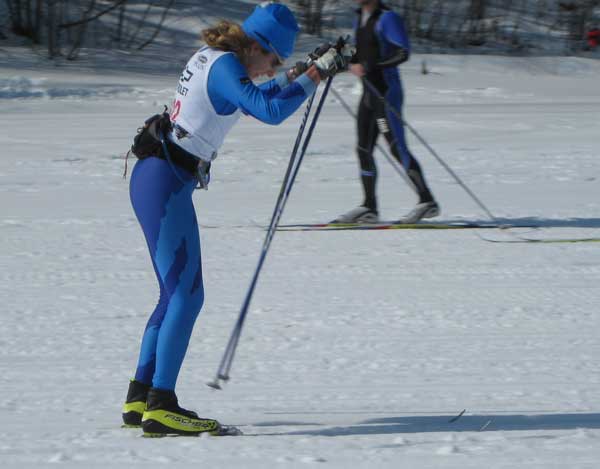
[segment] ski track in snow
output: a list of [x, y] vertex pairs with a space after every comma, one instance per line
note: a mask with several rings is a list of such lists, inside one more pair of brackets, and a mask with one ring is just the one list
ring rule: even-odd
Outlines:
[[[112, 77], [109, 81], [59, 72], [22, 74], [0, 69], [0, 91], [3, 158], [0, 162], [0, 289], [3, 319], [0, 323], [0, 448], [2, 467], [141, 467], [198, 463], [226, 467], [331, 467], [488, 468], [596, 468], [600, 457], [600, 315], [600, 254], [596, 243], [563, 245], [499, 245], [483, 242], [470, 231], [277, 232], [255, 294], [229, 382], [221, 393], [212, 391], [203, 384], [212, 379], [254, 270], [270, 216], [302, 113], [275, 129], [246, 118], [232, 132], [215, 163], [210, 190], [194, 195], [201, 229], [206, 297], [178, 383], [181, 404], [242, 428], [246, 437], [145, 440], [138, 430], [120, 429], [120, 409], [136, 359], [140, 337], [157, 293], [144, 242], [128, 200], [128, 181], [122, 180], [123, 158], [137, 126], [169, 100], [177, 77]], [[600, 236], [597, 141], [600, 130], [599, 63], [565, 58], [561, 67], [548, 59], [530, 59], [530, 69], [520, 59], [432, 56], [427, 63], [442, 74], [418, 75], [418, 57], [405, 73], [407, 96], [406, 117], [502, 222], [541, 225], [535, 234], [551, 237]], [[324, 222], [360, 202], [353, 123], [333, 96], [326, 105], [284, 215], [283, 223]], [[442, 206], [440, 221], [490, 221], [411, 134], [410, 141]], [[415, 197], [379, 154], [379, 194], [383, 219], [398, 217], [410, 209]], [[350, 76], [335, 78], [335, 86], [354, 107], [360, 93]], [[448, 421], [466, 407], [467, 412], [454, 423]]]

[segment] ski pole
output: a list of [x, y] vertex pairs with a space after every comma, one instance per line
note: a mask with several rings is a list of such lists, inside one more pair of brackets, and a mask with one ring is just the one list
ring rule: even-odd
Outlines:
[[[316, 93], [316, 90], [310, 98], [298, 132], [290, 158], [290, 160], [283, 179], [282, 184], [273, 212], [267, 233], [271, 232], [277, 218], [277, 214], [284, 198], [291, 174], [295, 164], [296, 164], [296, 157], [308, 119]], [[270, 242], [268, 237], [266, 237], [263, 246], [263, 250], [269, 241]]]
[[257, 267], [234, 328], [219, 367], [215, 380], [207, 385], [216, 389], [221, 389], [219, 380], [227, 381], [229, 378], [229, 373], [241, 334], [243, 326], [249, 307], [250, 301], [269, 247], [272, 239], [282, 210], [282, 206], [291, 187], [290, 180], [290, 176], [296, 164], [296, 156], [299, 144], [310, 108], [310, 102], [298, 135], [290, 161], [273, 214], [269, 228], [267, 232]]
[[[228, 374], [225, 370], [228, 368], [227, 364], [232, 362], [233, 358], [233, 354], [237, 346], [244, 320], [245, 314], [243, 305], [231, 334], [214, 380], [206, 385], [215, 389], [221, 389], [219, 381], [228, 379]], [[294, 146], [291, 153], [287, 169], [283, 179], [282, 184], [273, 212], [267, 232], [267, 236], [272, 230], [274, 221], [286, 189], [291, 172], [295, 162], [295, 158], [298, 150], [316, 93], [316, 90], [308, 101], [305, 112], [298, 131]], [[254, 277], [256, 277], [262, 263], [262, 253], [264, 253], [267, 244], [268, 236], [264, 240], [259, 262]], [[247, 293], [244, 305], [248, 299], [254, 278]]]
[[293, 184], [295, 178], [311, 137], [331, 83], [332, 77], [330, 77], [313, 118], [306, 138], [303, 145], [300, 156], [296, 162], [296, 156], [315, 94], [311, 98], [307, 106], [290, 159], [269, 227], [265, 239], [259, 260], [249, 288], [220, 364], [214, 381], [206, 384], [215, 389], [221, 389], [220, 380], [229, 381], [229, 374], [250, 303], [257, 281], [277, 226]]
[[[381, 152], [391, 165], [394, 169], [404, 180], [409, 186], [413, 186], [413, 184], [405, 173], [405, 172], [399, 169], [397, 161], [389, 155], [383, 147], [377, 143], [375, 143], [375, 147]], [[333, 93], [340, 102], [343, 108], [357, 121], [357, 116], [355, 113], [345, 101], [339, 92], [335, 88], [331, 88]]]
[[500, 224], [498, 220], [476, 195], [473, 193], [459, 177], [445, 162], [434, 150], [420, 134], [409, 124], [404, 120], [400, 112], [389, 103], [389, 102], [367, 78], [363, 77], [363, 82], [375, 96], [383, 102], [387, 109], [394, 113], [397, 117], [429, 151], [444, 168], [467, 193], [488, 216], [495, 224]]
[[285, 206], [295, 180], [304, 157], [316, 125], [317, 120], [320, 114], [328, 93], [331, 87], [333, 76], [330, 76], [327, 81], [319, 103], [305, 139], [296, 165], [289, 184], [276, 221], [276, 225], [278, 225]]
[[[326, 97], [328, 85], [320, 101], [316, 112], [313, 117], [309, 131], [303, 145], [300, 156], [297, 160], [290, 161], [289, 170], [294, 169], [292, 179], [284, 178], [284, 184], [282, 185], [283, 197], [278, 199], [278, 204], [274, 212], [274, 217], [271, 222], [270, 228], [267, 233], [259, 262], [236, 324], [232, 333], [230, 340], [219, 369], [216, 381], [208, 385], [217, 389], [220, 388], [218, 380], [228, 381], [229, 377], [229, 373], [243, 326], [249, 307], [250, 301], [269, 247], [272, 240], [295, 178], [311, 137], [324, 102]], [[290, 175], [288, 170], [286, 176]]]

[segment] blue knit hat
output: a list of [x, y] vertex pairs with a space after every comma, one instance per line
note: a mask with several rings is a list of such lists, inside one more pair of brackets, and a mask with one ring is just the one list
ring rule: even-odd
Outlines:
[[294, 15], [287, 6], [281, 4], [269, 2], [263, 2], [254, 9], [253, 13], [243, 22], [242, 27], [246, 34], [258, 42], [262, 48], [268, 51], [274, 52], [283, 59], [288, 58], [292, 53], [294, 49], [295, 41], [299, 28]]

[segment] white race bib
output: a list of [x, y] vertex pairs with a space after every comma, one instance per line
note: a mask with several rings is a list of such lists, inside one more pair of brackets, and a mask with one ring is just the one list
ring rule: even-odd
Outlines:
[[226, 135], [240, 117], [241, 112], [238, 108], [234, 113], [225, 116], [217, 114], [211, 102], [208, 92], [208, 78], [210, 70], [216, 60], [225, 54], [231, 53], [205, 47], [194, 54], [187, 64], [180, 78], [175, 96], [171, 117], [174, 127], [169, 137], [172, 141], [185, 150], [203, 160], [212, 161], [216, 156], [218, 150], [222, 145]]

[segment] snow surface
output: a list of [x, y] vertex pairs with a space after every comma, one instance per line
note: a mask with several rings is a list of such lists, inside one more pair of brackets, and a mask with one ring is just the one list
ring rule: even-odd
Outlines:
[[[482, 241], [475, 230], [441, 231], [277, 232], [254, 297], [229, 384], [219, 393], [203, 385], [213, 377], [256, 264], [268, 222], [301, 117], [301, 111], [277, 128], [244, 117], [231, 133], [214, 166], [210, 189], [194, 195], [201, 229], [206, 297], [179, 380], [178, 393], [183, 405], [230, 424], [240, 425], [246, 437], [142, 439], [138, 430], [120, 429], [120, 409], [136, 362], [140, 337], [158, 293], [143, 238], [128, 201], [128, 181], [122, 180], [123, 156], [139, 123], [170, 102], [179, 72], [154, 76], [111, 71], [93, 74], [70, 67], [35, 68], [3, 65], [0, 69], [0, 235], [0, 294], [2, 314], [0, 325], [0, 465], [4, 468], [74, 467], [258, 467], [555, 468], [598, 468], [600, 463], [600, 244], [493, 244]], [[416, 55], [403, 69], [407, 94], [406, 118], [502, 222], [542, 225], [540, 230], [512, 230], [538, 237], [600, 237], [599, 159], [600, 112], [599, 61], [571, 58], [512, 58]], [[283, 223], [324, 222], [361, 202], [353, 122], [333, 96], [329, 97], [284, 215]], [[486, 215], [412, 135], [409, 140], [444, 211], [437, 221], [487, 221]], [[412, 208], [415, 196], [380, 156], [379, 196], [383, 218], [396, 218]], [[339, 76], [334, 85], [354, 108], [360, 91], [351, 76]], [[464, 408], [466, 414], [454, 423], [448, 422]], [[509, 236], [489, 229], [480, 235]], [[424, 59], [431, 73], [419, 74]]]

